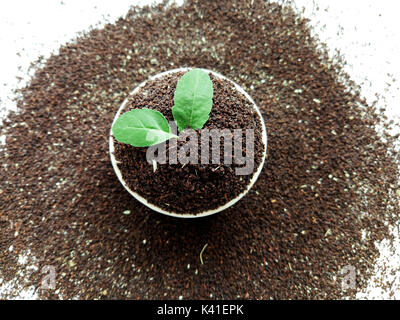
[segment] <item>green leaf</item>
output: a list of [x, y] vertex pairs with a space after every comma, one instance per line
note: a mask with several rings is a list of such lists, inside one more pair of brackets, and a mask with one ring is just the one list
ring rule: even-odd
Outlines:
[[141, 109], [134, 109], [123, 114], [117, 119], [112, 128], [112, 132], [116, 140], [123, 143], [129, 144], [135, 147], [145, 147], [154, 145], [165, 141], [171, 138], [177, 138], [177, 136], [171, 133], [171, 130], [167, 120], [160, 112], [146, 108]]
[[174, 104], [172, 111], [174, 119], [177, 124], [179, 131], [189, 127], [193, 129], [201, 129], [207, 121], [212, 107], [213, 87], [212, 82], [208, 74], [204, 71], [200, 69], [193, 69], [184, 74], [178, 82], [174, 96]]

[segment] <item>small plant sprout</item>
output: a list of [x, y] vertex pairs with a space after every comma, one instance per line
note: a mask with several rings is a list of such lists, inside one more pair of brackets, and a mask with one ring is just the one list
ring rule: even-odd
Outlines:
[[[174, 105], [172, 109], [173, 116], [179, 130], [181, 131], [187, 128], [198, 129], [202, 129], [209, 118], [212, 106], [213, 90], [212, 82], [208, 74], [204, 71], [200, 69], [192, 69], [183, 75], [178, 82], [174, 95]], [[173, 134], [167, 120], [162, 113], [148, 108], [130, 110], [123, 114], [117, 119], [112, 127], [112, 132], [116, 140], [122, 143], [130, 144], [135, 147], [147, 147], [161, 143], [173, 138], [179, 137]]]

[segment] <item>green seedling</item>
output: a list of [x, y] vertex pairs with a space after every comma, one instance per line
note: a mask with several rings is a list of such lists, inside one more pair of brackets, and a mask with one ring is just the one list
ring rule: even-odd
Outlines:
[[[209, 118], [212, 106], [213, 90], [212, 82], [208, 74], [200, 69], [193, 69], [184, 74], [178, 82], [174, 95], [174, 105], [172, 109], [173, 116], [179, 130], [181, 131], [187, 128], [198, 129], [202, 129]], [[160, 112], [146, 108], [130, 110], [121, 115], [115, 122], [112, 128], [112, 132], [116, 140], [122, 143], [129, 144], [135, 147], [145, 147], [158, 144], [173, 138], [179, 138], [173, 134], [166, 118]]]

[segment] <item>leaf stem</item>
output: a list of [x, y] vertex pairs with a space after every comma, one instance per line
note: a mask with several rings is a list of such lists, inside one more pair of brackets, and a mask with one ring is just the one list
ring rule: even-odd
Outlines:
[[208, 242], [207, 245], [206, 243], [200, 253], [200, 261], [202, 265], [204, 265], [202, 257], [202, 255], [208, 245]]

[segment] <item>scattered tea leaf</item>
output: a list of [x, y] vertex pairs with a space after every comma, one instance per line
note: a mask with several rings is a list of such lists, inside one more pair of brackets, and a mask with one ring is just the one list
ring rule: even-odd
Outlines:
[[112, 128], [112, 132], [117, 141], [131, 145], [135, 147], [146, 147], [161, 143], [171, 138], [177, 138], [177, 136], [171, 133], [171, 129], [165, 117], [160, 112], [146, 108], [141, 109], [134, 109], [123, 114], [117, 119]]
[[177, 84], [176, 90], [174, 94], [174, 104], [172, 111], [174, 118], [180, 132], [187, 127], [194, 129], [201, 129], [207, 121], [212, 107], [213, 87], [212, 82], [208, 74], [204, 71], [200, 69], [193, 69], [184, 74]]

